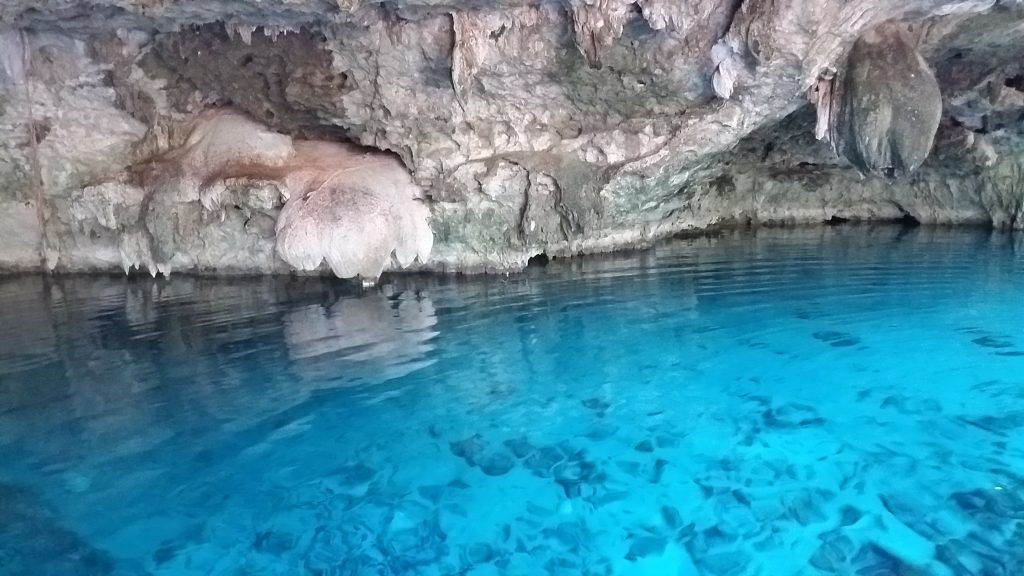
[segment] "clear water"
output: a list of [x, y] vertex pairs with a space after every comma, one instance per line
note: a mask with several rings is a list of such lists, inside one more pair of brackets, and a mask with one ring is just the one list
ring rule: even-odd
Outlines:
[[0, 281], [0, 574], [32, 574], [381, 574], [930, 575], [1021, 576], [1024, 564], [1024, 240], [1009, 235], [886, 228], [828, 228], [679, 241], [640, 254], [562, 262], [509, 278], [398, 278], [388, 287], [359, 295], [335, 281], [277, 279], [10, 278]]

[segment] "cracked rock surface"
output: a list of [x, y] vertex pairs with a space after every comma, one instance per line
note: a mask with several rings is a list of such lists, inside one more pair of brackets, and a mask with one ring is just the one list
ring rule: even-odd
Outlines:
[[[408, 211], [428, 210], [433, 249], [412, 260], [396, 255], [387, 266], [453, 271], [517, 270], [536, 254], [559, 256], [637, 247], [680, 232], [747, 222], [797, 224], [844, 220], [906, 219], [931, 224], [978, 224], [1024, 229], [1024, 3], [1014, 0], [692, 0], [441, 1], [407, 0], [391, 3], [350, 0], [162, 0], [12, 0], [0, 6], [0, 125], [6, 137], [0, 144], [0, 269], [113, 270], [136, 267], [152, 272], [281, 273], [293, 270], [277, 250], [283, 191], [262, 173], [204, 174], [198, 180], [146, 178], [148, 166], [185, 146], [197, 119], [213, 110], [236, 109], [259, 125], [265, 138], [225, 143], [267, 158], [282, 141], [324, 141], [358, 145], [394, 155], [425, 197]], [[337, 211], [338, 222], [361, 210], [358, 202]], [[213, 196], [201, 194], [209, 179], [220, 179]]]

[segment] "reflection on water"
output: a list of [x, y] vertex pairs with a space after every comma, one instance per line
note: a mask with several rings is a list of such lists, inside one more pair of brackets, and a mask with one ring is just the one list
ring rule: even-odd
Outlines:
[[81, 440], [94, 439], [110, 450], [105, 458], [150, 450], [175, 429], [199, 430], [243, 427], [306, 401], [317, 389], [380, 382], [405, 374], [426, 363], [436, 320], [430, 298], [422, 294], [388, 290], [357, 295], [345, 286], [310, 280], [262, 279], [216, 280], [181, 277], [169, 282], [114, 278], [61, 278], [46, 280], [35, 275], [2, 281], [0, 296], [6, 298], [0, 320], [5, 328], [0, 353], [0, 372], [3, 376], [1, 432], [9, 444], [32, 444], [40, 437], [68, 442], [60, 452], [64, 457], [90, 449]]
[[[341, 299], [328, 306], [313, 304], [299, 307], [286, 313], [283, 320], [285, 341], [291, 361], [307, 381], [313, 382], [343, 378], [351, 380], [355, 374], [373, 380], [396, 378], [423, 366], [432, 347], [429, 339], [437, 334], [430, 329], [437, 323], [434, 310], [429, 297], [386, 296], [380, 293], [372, 293], [357, 299]], [[346, 367], [340, 371], [339, 361], [344, 361]], [[357, 365], [363, 370], [353, 370]]]
[[155, 280], [106, 277], [0, 278], [0, 574], [801, 574], [1024, 574], [1024, 353], [1021, 239], [1002, 234], [854, 227], [765, 231], [671, 242], [650, 251], [553, 262], [515, 277], [405, 277], [365, 294], [337, 281], [280, 278]]

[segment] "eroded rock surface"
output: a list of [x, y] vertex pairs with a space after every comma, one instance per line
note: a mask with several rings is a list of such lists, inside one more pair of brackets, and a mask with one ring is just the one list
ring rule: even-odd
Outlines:
[[[329, 251], [279, 250], [291, 237], [324, 235], [289, 223], [287, 214], [313, 210], [337, 224], [352, 218], [354, 197], [328, 185], [285, 212], [281, 166], [302, 140], [354, 144], [397, 155], [385, 184], [421, 189], [423, 198], [390, 205], [381, 229], [417, 229], [388, 223], [429, 221], [431, 250], [422, 227], [386, 266], [453, 270], [516, 270], [535, 254], [562, 255], [635, 247], [683, 231], [737, 222], [811, 223], [839, 219], [911, 219], [928, 223], [976, 223], [1024, 228], [1024, 4], [1014, 0], [867, 0], [778, 3], [755, 0], [502, 2], [489, 4], [404, 0], [400, 3], [220, 0], [209, 2], [7, 2], [0, 10], [0, 122], [7, 137], [0, 146], [0, 268], [9, 269], [101, 270], [139, 267], [154, 272], [286, 272], [293, 269], [370, 274], [382, 257], [351, 269], [332, 263]], [[242, 137], [216, 127], [198, 139], [195, 122], [229, 106], [245, 114], [255, 128]], [[398, 232], [376, 238], [344, 236], [353, 258], [405, 245]], [[211, 149], [255, 159], [232, 166], [205, 159]], [[157, 164], [184, 172], [152, 178]]]
[[[152, 231], [167, 226], [160, 213], [175, 203], [200, 203], [203, 212], [226, 218], [228, 206], [258, 208], [270, 216], [283, 201], [284, 205], [274, 225], [276, 254], [296, 271], [316, 271], [325, 263], [337, 276], [375, 282], [387, 267], [405, 268], [428, 259], [433, 242], [428, 210], [423, 203], [423, 194], [399, 160], [392, 155], [354, 145], [331, 142], [296, 140], [275, 132], [229, 107], [203, 111], [197, 118], [183, 145], [138, 166], [140, 203], [158, 207], [145, 215], [158, 218], [137, 228], [146, 233], [141, 240], [153, 239]], [[200, 255], [188, 245], [187, 233], [173, 226], [167, 233], [176, 240], [140, 246], [134, 258], [122, 250], [125, 267], [144, 265], [152, 274], [183, 268]]]
[[359, 277], [374, 282], [387, 267], [407, 268], [417, 261], [426, 262], [433, 244], [433, 236], [428, 223], [429, 211], [421, 201], [422, 193], [397, 159], [381, 153], [368, 153], [350, 145], [320, 142], [305, 142], [296, 144], [296, 156], [282, 178], [289, 196], [276, 225], [278, 255], [295, 269], [306, 271], [316, 270], [325, 262], [336, 275], [343, 278]]
[[855, 43], [836, 86], [830, 89], [828, 136], [841, 154], [863, 172], [881, 175], [905, 175], [917, 170], [931, 150], [942, 112], [942, 101], [939, 86], [927, 63], [914, 47], [908, 30], [895, 26], [887, 26], [868, 32]]

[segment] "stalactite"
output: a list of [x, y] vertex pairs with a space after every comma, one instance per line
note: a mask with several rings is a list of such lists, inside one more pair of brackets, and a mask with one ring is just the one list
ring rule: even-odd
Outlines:
[[942, 99], [936, 79], [927, 63], [915, 48], [905, 29], [887, 25], [868, 32], [856, 42], [840, 75], [832, 85], [827, 102], [819, 100], [819, 116], [828, 110], [830, 140], [834, 142], [838, 152], [863, 172], [891, 176], [906, 175], [919, 167], [930, 152], [942, 112]]

